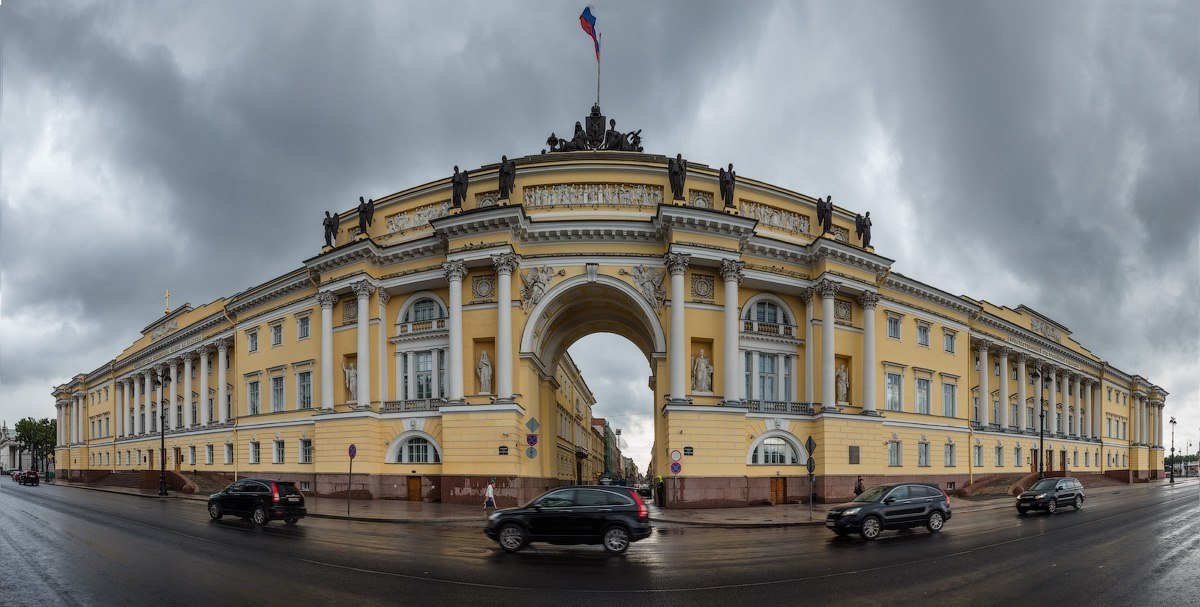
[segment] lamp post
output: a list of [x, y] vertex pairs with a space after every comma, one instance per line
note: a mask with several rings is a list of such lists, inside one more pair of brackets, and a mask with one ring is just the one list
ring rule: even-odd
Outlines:
[[1041, 381], [1041, 373], [1035, 368], [1030, 375], [1034, 384], [1038, 387], [1039, 391], [1036, 400], [1039, 406], [1039, 451], [1037, 455], [1039, 479], [1045, 479], [1044, 468], [1044, 461], [1045, 453], [1044, 446], [1045, 406], [1044, 408], [1045, 401], [1042, 396], [1043, 385]]
[[1171, 464], [1169, 475], [1170, 475], [1170, 483], [1174, 485], [1175, 479], [1175, 467], [1176, 465], [1174, 453], [1175, 452], [1174, 445], [1174, 430], [1176, 423], [1176, 419], [1172, 416], [1169, 421], [1171, 428], [1172, 435], [1171, 438], [1171, 450], [1170, 448], [1171, 456], [1170, 458]]
[[[159, 402], [159, 413], [160, 447], [160, 460], [159, 496], [167, 496], [167, 483], [165, 473], [165, 424], [167, 417], [167, 407], [170, 403], [168, 398], [162, 398]], [[154, 378], [155, 387], [165, 392], [166, 388], [166, 382], [172, 381], [169, 371], [164, 370], [159, 377]]]

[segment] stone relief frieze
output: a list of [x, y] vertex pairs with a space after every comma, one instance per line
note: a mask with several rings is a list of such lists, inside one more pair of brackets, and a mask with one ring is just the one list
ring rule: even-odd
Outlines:
[[835, 240], [842, 242], [849, 243], [849, 232], [846, 228], [838, 226], [833, 226], [832, 230], [833, 230]]
[[472, 291], [472, 299], [480, 301], [491, 301], [495, 295], [496, 287], [496, 279], [494, 275], [483, 275], [473, 277], [471, 289]]
[[1031, 326], [1032, 330], [1046, 337], [1054, 340], [1057, 342], [1061, 341], [1061, 332], [1055, 326], [1034, 317], [1031, 321]]
[[498, 190], [494, 191], [484, 192], [476, 194], [476, 207], [481, 208], [492, 207], [497, 205], [500, 198], [500, 194]]
[[349, 298], [343, 303], [343, 323], [353, 323], [358, 321], [358, 304], [357, 299]]
[[689, 206], [707, 209], [713, 209], [713, 195], [709, 192], [697, 190], [690, 190], [688, 199], [689, 201]]
[[426, 205], [395, 214], [387, 217], [387, 228], [389, 233], [404, 231], [413, 228], [427, 225], [431, 220], [443, 217], [448, 214], [450, 204], [448, 200]]
[[619, 274], [631, 276], [637, 285], [640, 292], [656, 310], [661, 310], [665, 301], [665, 288], [663, 284], [666, 274], [666, 270], [659, 268], [653, 268], [643, 265], [634, 266], [633, 271], [620, 270]]
[[849, 302], [842, 300], [835, 300], [835, 320], [838, 321], [848, 323], [852, 322], [852, 306]]
[[809, 229], [809, 220], [808, 216], [791, 211], [751, 201], [742, 200], [741, 216], [756, 219], [767, 225], [786, 231], [799, 234], [806, 234]]
[[695, 273], [692, 276], [692, 296], [697, 299], [712, 300], [714, 296], [714, 286], [715, 278], [711, 275], [707, 275]]
[[586, 206], [590, 207], [605, 206], [628, 207], [655, 207], [663, 202], [664, 195], [662, 186], [639, 184], [555, 184], [557, 185], [529, 186], [523, 189], [523, 206], [530, 208], [555, 207], [561, 206], [574, 207]]
[[168, 322], [154, 329], [151, 335], [152, 340], [157, 340], [170, 333], [178, 329], [178, 319], [173, 319]]

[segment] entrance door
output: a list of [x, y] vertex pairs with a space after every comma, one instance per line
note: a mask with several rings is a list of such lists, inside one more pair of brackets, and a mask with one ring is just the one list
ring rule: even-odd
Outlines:
[[407, 501], [421, 501], [421, 477], [415, 477], [411, 476], [407, 478]]
[[1039, 453], [1035, 450], [1031, 450], [1030, 467], [1030, 472], [1037, 472], [1038, 466]]
[[1060, 451], [1060, 469], [1066, 472], [1067, 468], [1067, 451]]
[[786, 500], [786, 478], [771, 477], [770, 482], [771, 500], [772, 504], [783, 504]]
[[174, 447], [173, 450], [174, 465], [174, 469], [176, 472], [180, 472], [181, 468], [182, 455], [180, 447]]
[[1053, 465], [1054, 461], [1053, 454], [1052, 450], [1046, 450], [1045, 455], [1046, 471], [1050, 471], [1053, 470]]

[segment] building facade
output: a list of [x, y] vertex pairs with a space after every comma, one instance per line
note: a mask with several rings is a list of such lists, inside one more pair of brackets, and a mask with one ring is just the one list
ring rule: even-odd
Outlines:
[[[592, 429], [592, 397], [565, 350], [584, 335], [605, 331], [630, 339], [645, 355], [655, 439], [651, 470], [673, 483], [673, 505], [716, 506], [808, 498], [808, 458], [814, 461], [813, 489], [819, 500], [842, 499], [860, 474], [867, 482], [918, 478], [958, 488], [989, 475], [1068, 470], [1140, 480], [1162, 475], [1165, 390], [1143, 377], [1114, 367], [1073, 339], [1065, 325], [1024, 306], [1008, 307], [953, 294], [890, 270], [893, 263], [856, 236], [856, 213], [830, 204], [828, 224], [813, 197], [692, 163], [676, 184], [666, 157], [631, 151], [553, 151], [516, 160], [512, 184], [502, 189], [500, 165], [483, 166], [463, 181], [444, 179], [381, 197], [368, 212], [345, 211], [334, 219], [343, 236], [287, 274], [199, 306], [185, 305], [152, 321], [125, 351], [54, 389], [60, 432], [56, 461], [61, 474], [88, 480], [115, 470], [158, 470], [161, 424], [168, 469], [295, 479], [313, 495], [334, 495], [348, 488], [349, 445], [356, 445], [354, 490], [376, 497], [405, 497], [454, 502], [476, 502], [486, 478], [498, 477], [502, 495], [525, 498], [564, 482], [588, 482], [622, 461]], [[678, 473], [667, 469], [678, 450]]]

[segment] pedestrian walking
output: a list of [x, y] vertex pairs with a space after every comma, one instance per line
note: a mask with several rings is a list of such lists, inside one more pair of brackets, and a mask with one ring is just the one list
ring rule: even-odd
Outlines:
[[495, 499], [495, 484], [496, 480], [493, 476], [488, 483], [485, 492], [484, 508], [485, 514], [489, 507], [496, 509], [497, 507]]
[[858, 475], [856, 483], [854, 487], [854, 492], [856, 496], [857, 496], [863, 493], [865, 489], [864, 486], [863, 477]]

